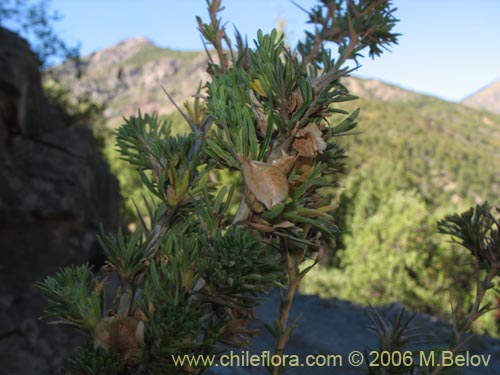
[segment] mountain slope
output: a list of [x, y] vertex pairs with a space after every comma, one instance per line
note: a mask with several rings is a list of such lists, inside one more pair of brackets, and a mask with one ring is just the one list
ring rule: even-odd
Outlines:
[[[106, 105], [105, 115], [111, 128], [121, 123], [122, 116], [134, 115], [140, 108], [142, 112], [157, 112], [161, 114], [168, 114], [175, 110], [163, 91], [162, 86], [171, 94], [176, 102], [181, 104], [195, 93], [199, 83], [206, 81], [209, 77], [206, 70], [208, 60], [204, 52], [181, 52], [155, 46], [151, 41], [143, 37], [126, 40], [116, 45], [94, 53], [81, 59], [83, 71], [80, 79], [75, 79], [76, 73], [74, 65], [67, 64], [53, 68], [47, 75], [69, 87], [71, 92], [76, 96], [86, 95], [92, 100]], [[363, 80], [355, 78], [348, 78], [345, 83], [353, 93], [365, 98], [373, 98], [390, 101], [405, 101], [417, 98], [418, 94], [374, 80]]]
[[162, 86], [170, 93], [177, 102], [181, 103], [195, 93], [199, 82], [208, 80], [208, 75], [205, 71], [206, 67], [206, 57], [204, 52], [180, 52], [158, 47], [146, 38], [140, 37], [126, 40], [116, 45], [94, 53], [82, 59], [82, 66], [83, 70], [80, 78], [76, 79], [76, 71], [74, 65], [68, 63], [54, 68], [47, 73], [46, 79], [52, 78], [68, 87], [74, 96], [87, 96], [93, 101], [105, 104], [106, 110], [104, 114], [108, 121], [109, 126], [114, 127], [120, 124], [123, 116], [135, 115], [139, 109], [143, 112], [151, 112], [155, 111], [161, 114], [171, 113], [175, 109], [162, 90]]
[[464, 99], [462, 102], [464, 104], [472, 107], [484, 109], [496, 113], [500, 113], [500, 79], [484, 88], [473, 94]]

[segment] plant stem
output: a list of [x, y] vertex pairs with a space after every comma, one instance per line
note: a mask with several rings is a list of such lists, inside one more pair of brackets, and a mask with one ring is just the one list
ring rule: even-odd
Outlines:
[[[150, 257], [154, 258], [159, 247], [160, 241], [165, 235], [170, 228], [176, 212], [179, 206], [170, 207], [162, 216], [151, 232], [151, 236], [144, 253], [146, 257]], [[167, 92], [163, 89], [172, 102], [185, 118], [190, 125], [192, 130], [196, 136], [196, 141], [190, 154], [190, 163], [194, 164], [194, 156], [198, 154], [201, 150], [204, 138], [210, 128], [212, 122], [210, 118], [205, 119], [202, 130], [196, 127], [193, 120], [183, 113]], [[128, 281], [122, 280], [121, 284], [124, 291], [120, 296], [117, 315], [125, 317], [129, 315], [131, 308], [133, 297], [133, 287]]]
[[[486, 291], [483, 285], [489, 285], [497, 275], [500, 268], [500, 264], [494, 263], [486, 276], [484, 284], [480, 277], [479, 271], [480, 273], [479, 267], [476, 268], [476, 293], [474, 303], [466, 317], [467, 323], [459, 331], [456, 327], [456, 321], [454, 321], [454, 333], [455, 337], [454, 339], [456, 343], [450, 350], [455, 355], [465, 344], [469, 340], [462, 340], [466, 333], [470, 331], [472, 324], [484, 314], [490, 310], [481, 311], [480, 307], [486, 293]], [[431, 375], [437, 375], [447, 368], [444, 366], [439, 366], [434, 369]]]
[[[285, 239], [285, 246], [289, 284], [287, 289], [286, 298], [281, 300], [280, 309], [280, 319], [279, 321], [282, 332], [276, 344], [275, 350], [274, 354], [281, 357], [290, 334], [296, 322], [287, 327], [288, 318], [295, 294], [302, 279], [303, 275], [297, 273], [296, 260], [289, 250]], [[276, 366], [272, 368], [272, 375], [278, 375], [280, 372], [280, 367]]]

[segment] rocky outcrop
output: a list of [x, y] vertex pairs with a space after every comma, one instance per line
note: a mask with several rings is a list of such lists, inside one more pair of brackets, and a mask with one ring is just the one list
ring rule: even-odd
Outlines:
[[104, 114], [107, 119], [107, 126], [114, 127], [121, 124], [123, 116], [135, 115], [139, 109], [144, 113], [158, 112], [160, 114], [167, 114], [176, 110], [163, 91], [162, 86], [168, 91], [179, 104], [189, 99], [195, 93], [200, 81], [205, 82], [209, 77], [206, 71], [208, 61], [205, 52], [181, 52], [159, 47], [144, 37], [139, 37], [126, 40], [108, 48], [93, 53], [81, 59], [81, 78], [77, 80], [72, 79], [76, 73], [74, 65], [70, 64], [63, 64], [52, 69], [47, 75], [47, 79], [53, 79], [67, 87], [76, 96], [85, 96], [98, 103], [104, 103], [106, 107]]
[[57, 271], [60, 267], [73, 263], [82, 263], [99, 253], [96, 235], [101, 224], [108, 230], [115, 230], [119, 222], [119, 185], [96, 148], [90, 128], [82, 125], [67, 127], [58, 114], [50, 108], [44, 96], [37, 61], [26, 41], [6, 29], [0, 28], [0, 318], [0, 354], [1, 372], [8, 374], [45, 374], [56, 373], [62, 360], [71, 350], [78, 338], [67, 334], [68, 329], [54, 329], [38, 319], [42, 314], [44, 302], [32, 284]]

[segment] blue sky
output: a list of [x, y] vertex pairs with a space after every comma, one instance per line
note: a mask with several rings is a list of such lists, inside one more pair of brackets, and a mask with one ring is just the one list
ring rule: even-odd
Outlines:
[[[363, 65], [355, 75], [367, 78], [375, 78], [420, 92], [429, 94], [453, 101], [457, 101], [500, 78], [500, 0], [393, 0], [392, 4], [398, 9], [395, 14], [401, 20], [395, 30], [403, 34], [391, 53], [386, 53], [374, 61], [367, 59], [361, 61]], [[203, 48], [197, 29], [195, 14], [206, 18], [205, 0], [51, 0], [51, 9], [57, 10], [65, 17], [54, 26], [63, 39], [71, 43], [80, 41], [84, 55], [131, 37], [146, 36], [160, 46], [183, 50], [198, 50]], [[302, 36], [307, 15], [288, 0], [222, 0], [226, 9], [220, 14], [231, 30], [234, 24], [251, 42], [259, 28], [267, 31], [276, 26], [280, 19], [285, 20], [289, 41], [294, 43]], [[307, 10], [318, 1], [312, 0], [295, 0]]]

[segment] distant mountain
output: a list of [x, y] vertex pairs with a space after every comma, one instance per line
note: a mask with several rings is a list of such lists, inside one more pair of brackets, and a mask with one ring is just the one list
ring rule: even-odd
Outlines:
[[462, 101], [463, 104], [473, 107], [487, 110], [496, 113], [500, 113], [500, 79], [484, 88], [473, 94], [469, 96]]
[[96, 52], [82, 59], [82, 70], [81, 78], [77, 79], [74, 65], [69, 63], [53, 68], [47, 75], [68, 86], [70, 90], [75, 96], [86, 94], [95, 102], [105, 103], [106, 107], [105, 115], [110, 126], [114, 127], [120, 123], [123, 116], [127, 116], [137, 113], [138, 108], [143, 112], [151, 112], [155, 111], [161, 114], [171, 113], [174, 109], [162, 89], [162, 85], [175, 99], [180, 104], [195, 92], [200, 80], [207, 81], [208, 75], [205, 71], [206, 67], [206, 57], [204, 52], [181, 52], [155, 46], [151, 41], [143, 37], [126, 40], [116, 45]]
[[[82, 74], [80, 79], [76, 79], [75, 68], [71, 63], [55, 67], [48, 74], [69, 87], [71, 92], [77, 96], [85, 94], [97, 102], [104, 102], [107, 108], [105, 115], [108, 119], [109, 126], [113, 127], [119, 124], [123, 116], [135, 114], [139, 108], [144, 112], [157, 112], [161, 114], [170, 114], [175, 107], [170, 103], [162, 89], [162, 85], [180, 105], [195, 93], [200, 81], [204, 82], [209, 78], [206, 69], [208, 60], [204, 51], [196, 52], [182, 52], [156, 46], [147, 38], [139, 37], [126, 40], [113, 46], [94, 53], [82, 59]], [[417, 98], [418, 94], [375, 80], [363, 80], [356, 78], [348, 78], [345, 83], [354, 94], [366, 98], [388, 101], [396, 100], [405, 101]]]

